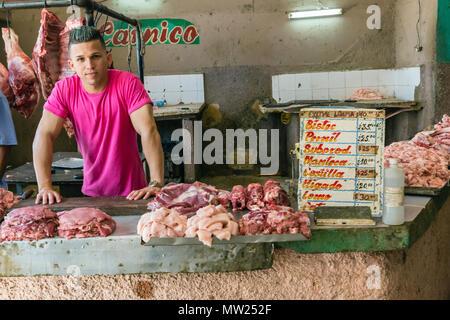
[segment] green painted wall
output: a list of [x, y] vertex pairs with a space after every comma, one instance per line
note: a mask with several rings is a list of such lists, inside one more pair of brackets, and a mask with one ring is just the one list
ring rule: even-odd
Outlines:
[[438, 0], [437, 28], [436, 37], [436, 46], [437, 62], [450, 63], [450, 0]]

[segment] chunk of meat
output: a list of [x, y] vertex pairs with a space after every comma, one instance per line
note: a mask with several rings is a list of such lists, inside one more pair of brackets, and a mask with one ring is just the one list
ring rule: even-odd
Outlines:
[[58, 232], [58, 235], [67, 239], [76, 238], [81, 238], [101, 236], [105, 237], [113, 232], [116, 227], [115, 221], [107, 214], [99, 209], [93, 208], [82, 207], [67, 211], [58, 212], [57, 214], [60, 224]]
[[3, 217], [7, 210], [8, 210], [16, 204], [19, 200], [19, 196], [14, 196], [14, 194], [6, 189], [0, 188], [0, 219]]
[[265, 207], [270, 209], [274, 206], [290, 206], [290, 202], [289, 197], [287, 193], [281, 186], [279, 182], [271, 179], [265, 183], [264, 188], [264, 199]]
[[229, 196], [229, 200], [231, 201], [233, 211], [242, 210], [244, 210], [246, 206], [246, 189], [241, 185], [237, 185], [233, 186], [232, 190]]
[[272, 233], [272, 228], [267, 222], [267, 216], [270, 211], [268, 210], [256, 210], [242, 216], [242, 217], [239, 221], [239, 226], [240, 234], [243, 235], [269, 234]]
[[59, 62], [60, 58], [59, 34], [63, 30], [64, 25], [56, 15], [44, 8], [41, 12], [41, 16], [40, 27], [36, 44], [35, 44], [32, 55], [32, 64], [35, 72], [39, 79], [44, 99], [47, 100], [56, 82], [58, 81], [60, 73], [60, 66]]
[[384, 99], [384, 98], [378, 91], [371, 89], [366, 88], [362, 88], [355, 91], [353, 95], [348, 99], [353, 100], [377, 100]]
[[212, 186], [197, 181], [192, 184], [178, 183], [180, 184], [170, 183], [165, 186], [158, 192], [153, 200], [149, 202], [147, 207], [151, 212], [163, 207], [169, 208], [176, 208], [179, 213], [191, 216], [195, 214], [197, 210], [211, 204], [216, 205], [220, 203], [219, 198], [221, 191]]
[[0, 89], [3, 93], [8, 101], [10, 107], [13, 107], [15, 97], [9, 82], [9, 73], [8, 71], [2, 63], [0, 63]]
[[446, 184], [450, 176], [448, 168], [447, 154], [433, 148], [425, 148], [417, 145], [412, 142], [395, 142], [385, 148], [385, 153], [384, 157], [385, 163], [387, 167], [389, 158], [394, 158], [398, 159], [398, 165], [404, 169], [405, 173], [405, 186], [411, 186], [428, 187], [441, 188]]
[[187, 222], [186, 237], [198, 237], [201, 242], [208, 246], [212, 246], [212, 235], [216, 236], [220, 240], [230, 240], [231, 236], [239, 234], [239, 228], [237, 223], [236, 223], [232, 214], [228, 213], [226, 209], [221, 205], [216, 206], [212, 205], [209, 205], [198, 210], [195, 215], [189, 218]]
[[32, 206], [30, 207], [19, 208], [13, 210], [6, 215], [4, 221], [0, 227], [0, 241], [16, 241], [25, 240], [32, 241], [55, 236], [58, 224], [58, 220], [55, 213], [45, 206]]
[[72, 76], [75, 74], [68, 64], [68, 61], [70, 57], [68, 45], [69, 45], [70, 32], [72, 29], [80, 27], [85, 24], [85, 18], [73, 18], [67, 20], [63, 29], [59, 34], [60, 52], [60, 60], [59, 58], [60, 70], [59, 79], [61, 79]]
[[149, 212], [142, 215], [138, 223], [137, 230], [143, 241], [146, 242], [153, 238], [178, 237], [184, 237], [187, 226], [187, 217], [181, 214], [175, 209], [160, 208], [153, 212]]
[[18, 37], [12, 28], [2, 28], [2, 34], [5, 44], [5, 49], [7, 56], [9, 75], [9, 82], [15, 96], [13, 107], [23, 116], [27, 119], [31, 116], [37, 105], [40, 97], [39, 88], [39, 82], [33, 69], [31, 60], [23, 51], [20, 47]]
[[248, 209], [252, 211], [255, 210], [259, 210], [263, 208], [264, 206], [264, 192], [263, 187], [261, 184], [257, 183], [252, 183], [247, 186], [246, 195], [246, 205]]

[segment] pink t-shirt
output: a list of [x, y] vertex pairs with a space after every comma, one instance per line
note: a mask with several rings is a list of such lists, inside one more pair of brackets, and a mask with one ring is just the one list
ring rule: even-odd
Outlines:
[[89, 196], [127, 196], [131, 191], [145, 187], [147, 184], [137, 145], [137, 135], [130, 118], [130, 114], [144, 105], [152, 102], [138, 77], [128, 72], [109, 69], [108, 74], [108, 83], [103, 92], [96, 94], [90, 94], [86, 92], [78, 75], [65, 78], [57, 82], [50, 96], [44, 106], [45, 109], [62, 118], [68, 117], [73, 124], [76, 139], [84, 160], [84, 180], [82, 192]]

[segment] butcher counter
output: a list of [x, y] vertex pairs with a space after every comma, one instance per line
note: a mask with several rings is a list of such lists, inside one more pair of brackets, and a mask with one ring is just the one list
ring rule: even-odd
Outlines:
[[[215, 239], [211, 248], [204, 245], [162, 246], [143, 246], [135, 230], [139, 215], [145, 211], [146, 200], [128, 201], [121, 198], [68, 198], [60, 204], [51, 205], [53, 210], [60, 211], [69, 206], [89, 205], [101, 208], [112, 215], [117, 222], [117, 229], [111, 236], [70, 240], [55, 238], [32, 241], [4, 242], [0, 244], [0, 298], [110, 298], [239, 299], [403, 298], [449, 298], [450, 211], [449, 188], [447, 187], [437, 196], [405, 196], [406, 223], [400, 226], [385, 226], [378, 220], [376, 226], [352, 227], [348, 226], [330, 227], [312, 225], [312, 240], [306, 241], [275, 243], [229, 243]], [[207, 182], [223, 189], [232, 184], [258, 180], [263, 178], [233, 176], [203, 179]], [[32, 200], [22, 200], [16, 207], [32, 205]], [[77, 291], [72, 288], [74, 275], [80, 285]], [[283, 184], [287, 180], [278, 178]]]

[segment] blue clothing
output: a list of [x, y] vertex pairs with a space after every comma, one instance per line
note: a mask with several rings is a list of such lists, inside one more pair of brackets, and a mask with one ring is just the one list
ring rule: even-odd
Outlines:
[[14, 126], [12, 118], [9, 104], [4, 94], [0, 91], [0, 145], [17, 145], [17, 140]]

